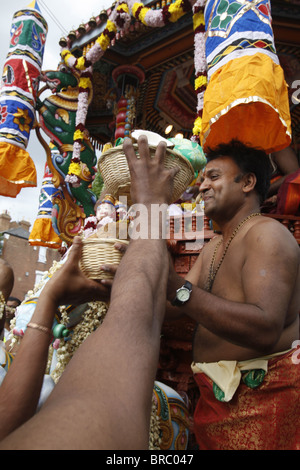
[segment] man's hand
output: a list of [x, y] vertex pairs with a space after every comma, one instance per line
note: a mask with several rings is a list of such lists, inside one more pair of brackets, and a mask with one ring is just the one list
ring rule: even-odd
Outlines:
[[51, 297], [56, 305], [79, 305], [91, 301], [108, 301], [110, 297], [110, 285], [105, 285], [101, 281], [97, 281], [89, 279], [84, 275], [79, 266], [79, 262], [82, 250], [82, 241], [80, 237], [75, 237], [67, 259], [65, 263], [54, 275], [47, 283], [42, 291], [41, 295], [51, 296]]
[[150, 156], [150, 150], [148, 144], [147, 136], [140, 136], [138, 140], [138, 148], [139, 158], [137, 158], [136, 152], [130, 139], [125, 139], [123, 145], [123, 149], [126, 156], [131, 176], [131, 196], [133, 204], [142, 204], [146, 205], [157, 204], [170, 204], [172, 201], [173, 183], [175, 175], [179, 172], [179, 167], [171, 169], [166, 169], [164, 165], [164, 161], [166, 153], [166, 146], [164, 142], [160, 142], [153, 157]]

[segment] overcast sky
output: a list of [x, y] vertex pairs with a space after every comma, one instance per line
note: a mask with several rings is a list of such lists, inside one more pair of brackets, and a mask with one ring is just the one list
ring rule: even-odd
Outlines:
[[[48, 32], [42, 70], [56, 69], [60, 59], [60, 47], [58, 43], [60, 38], [64, 34], [53, 17], [54, 16], [67, 32], [79, 26], [82, 22], [86, 23], [92, 16], [97, 16], [101, 10], [109, 8], [114, 0], [44, 0], [38, 1], [41, 12], [48, 24]], [[23, 219], [29, 221], [32, 227], [37, 214], [40, 189], [44, 172], [46, 157], [44, 150], [38, 141], [34, 132], [32, 130], [27, 150], [35, 164], [37, 171], [37, 188], [23, 188], [16, 198], [12, 198], [0, 196], [0, 213], [7, 210], [12, 218], [12, 220], [19, 221]], [[2, 74], [3, 68], [9, 48], [11, 23], [14, 13], [19, 10], [27, 7], [32, 2], [29, 0], [13, 0], [5, 1], [1, 0], [0, 29], [0, 73]], [[45, 4], [52, 15], [42, 6]], [[46, 137], [44, 133], [42, 137]]]

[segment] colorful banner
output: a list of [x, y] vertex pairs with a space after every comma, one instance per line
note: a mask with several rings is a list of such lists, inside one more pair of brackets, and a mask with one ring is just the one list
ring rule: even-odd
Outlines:
[[35, 107], [41, 69], [48, 27], [46, 22], [38, 10], [24, 9], [15, 13], [12, 23], [10, 45], [3, 71], [0, 95], [0, 195], [12, 197], [16, 197], [23, 187], [36, 187], [36, 171], [34, 163], [26, 150], [30, 134], [35, 122]]
[[[62, 244], [62, 241], [54, 229], [52, 224], [53, 210], [53, 198], [62, 196], [62, 190], [59, 188], [55, 188], [52, 182], [53, 176], [47, 164], [46, 163], [44, 174], [39, 200], [39, 205], [38, 214], [29, 237], [29, 243], [33, 246], [43, 246], [56, 249], [60, 248]], [[52, 146], [52, 154], [59, 151], [54, 147]]]
[[270, 0], [255, 1], [219, 0], [208, 0], [204, 11], [207, 34], [206, 45], [206, 53], [208, 84], [204, 97], [204, 101], [201, 142], [204, 150], [208, 147], [212, 147], [221, 142], [229, 142], [233, 139], [238, 139], [248, 144], [262, 148], [268, 153], [276, 151], [289, 146], [291, 139], [291, 123], [287, 87], [282, 70], [276, 52], [272, 28]]

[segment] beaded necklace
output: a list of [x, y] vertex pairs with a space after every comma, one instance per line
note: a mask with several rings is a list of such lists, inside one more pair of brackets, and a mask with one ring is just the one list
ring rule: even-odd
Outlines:
[[205, 290], [209, 292], [211, 292], [212, 287], [218, 271], [221, 266], [230, 245], [233, 239], [234, 239], [238, 232], [241, 227], [250, 219], [256, 216], [260, 216], [262, 214], [258, 213], [254, 213], [244, 218], [240, 223], [235, 229], [233, 232], [226, 245], [224, 251], [220, 260], [215, 270], [214, 267], [217, 251], [223, 240], [223, 238], [220, 239], [215, 248], [210, 265], [208, 278], [205, 286]]

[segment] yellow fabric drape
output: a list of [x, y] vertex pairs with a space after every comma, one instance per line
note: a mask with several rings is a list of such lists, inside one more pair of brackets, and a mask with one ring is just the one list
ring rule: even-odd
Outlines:
[[8, 143], [0, 142], [0, 195], [15, 198], [24, 187], [37, 187], [37, 178], [35, 165], [27, 151], [23, 149]]
[[35, 220], [35, 221], [29, 237], [29, 244], [35, 246], [46, 246], [50, 248], [56, 249], [60, 248], [62, 244], [62, 240], [60, 238], [56, 233], [53, 228], [51, 218], [39, 218]]
[[204, 103], [201, 142], [204, 152], [209, 147], [213, 147], [221, 141], [226, 144], [233, 139], [237, 139], [252, 146], [262, 148], [268, 153], [280, 150], [291, 144], [291, 122], [287, 89], [282, 68], [265, 54], [258, 53], [231, 60], [219, 69], [211, 77], [204, 98]]

